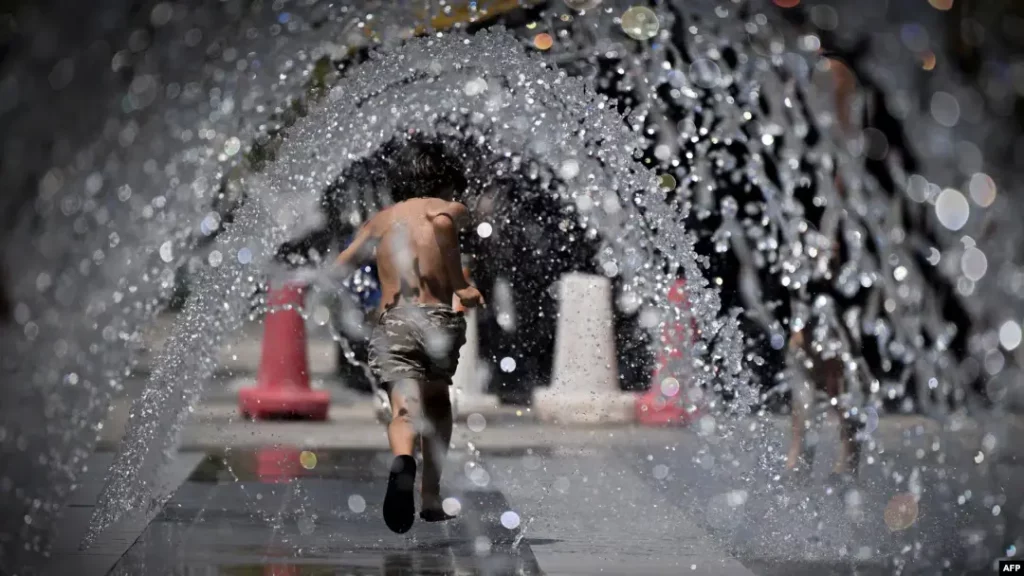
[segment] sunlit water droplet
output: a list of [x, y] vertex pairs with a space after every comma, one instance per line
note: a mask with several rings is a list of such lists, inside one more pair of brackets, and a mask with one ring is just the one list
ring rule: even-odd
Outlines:
[[961, 269], [964, 275], [969, 279], [976, 282], [980, 280], [986, 273], [988, 266], [988, 262], [984, 253], [976, 247], [971, 247], [966, 250], [961, 259]]
[[907, 493], [900, 493], [893, 496], [889, 501], [884, 511], [884, 522], [890, 531], [900, 531], [905, 530], [914, 524], [918, 517], [918, 503], [914, 495]]
[[999, 340], [1001, 345], [1007, 350], [1014, 350], [1020, 345], [1022, 338], [1022, 329], [1019, 323], [1013, 320], [1008, 320], [1002, 324], [999, 330]]
[[355, 513], [363, 513], [366, 508], [366, 501], [361, 495], [353, 494], [349, 496], [347, 503], [350, 510]]
[[473, 542], [475, 555], [485, 556], [490, 554], [492, 546], [491, 540], [486, 536], [481, 535], [476, 537]]
[[472, 431], [478, 433], [483, 431], [486, 427], [486, 419], [482, 414], [476, 413], [472, 413], [467, 418], [467, 427]]
[[469, 474], [469, 478], [472, 483], [479, 487], [485, 487], [489, 485], [490, 481], [489, 473], [483, 468], [478, 466], [472, 469]]
[[171, 241], [165, 241], [160, 247], [159, 253], [162, 260], [166, 263], [170, 263], [174, 260], [173, 249], [173, 245]]
[[516, 529], [520, 524], [520, 517], [515, 511], [506, 511], [501, 514], [500, 520], [503, 527], [510, 530]]
[[635, 6], [626, 10], [621, 17], [621, 25], [623, 30], [628, 36], [641, 41], [648, 40], [657, 35], [660, 25], [659, 21], [655, 12], [648, 8], [643, 6]]
[[991, 177], [984, 173], [977, 173], [972, 176], [969, 185], [969, 189], [972, 200], [981, 207], [988, 207], [995, 201], [996, 195], [996, 187], [995, 183]]
[[513, 372], [516, 368], [516, 362], [513, 358], [509, 357], [504, 357], [500, 362], [500, 366], [501, 370], [507, 373]]
[[578, 160], [572, 159], [568, 159], [562, 163], [559, 173], [561, 177], [567, 180], [573, 180], [579, 173], [580, 169]]
[[936, 200], [935, 209], [939, 221], [947, 228], [954, 231], [960, 230], [968, 221], [970, 208], [965, 197], [958, 191], [954, 189], [948, 188], [941, 192]]
[[302, 451], [299, 458], [301, 466], [306, 469], [310, 470], [316, 467], [317, 463], [317, 458], [315, 453], [308, 451]]
[[227, 156], [233, 156], [239, 152], [241, 145], [240, 140], [236, 137], [230, 137], [225, 143], [224, 151]]
[[[722, 76], [721, 70], [717, 63], [709, 59], [697, 59], [689, 66], [689, 73], [690, 77], [695, 84], [703, 88], [714, 88], [721, 82]], [[772, 144], [767, 141], [766, 145]]]
[[960, 105], [955, 96], [946, 92], [940, 91], [932, 95], [930, 110], [933, 117], [940, 125], [947, 127], [952, 127], [956, 125], [960, 118]]
[[456, 516], [460, 513], [462, 508], [461, 503], [457, 498], [451, 497], [447, 497], [442, 502], [442, 508], [445, 513], [452, 516]]

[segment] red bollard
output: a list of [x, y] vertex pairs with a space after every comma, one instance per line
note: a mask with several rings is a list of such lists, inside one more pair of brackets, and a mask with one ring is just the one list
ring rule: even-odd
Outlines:
[[290, 482], [299, 476], [302, 470], [301, 461], [301, 451], [296, 448], [271, 447], [258, 449], [255, 453], [256, 476], [261, 482], [274, 484]]
[[[311, 389], [310, 384], [305, 322], [297, 310], [303, 303], [305, 288], [299, 285], [289, 284], [277, 290], [271, 290], [267, 303], [273, 310], [267, 314], [264, 323], [264, 334], [256, 386], [242, 389], [239, 395], [240, 410], [245, 417], [257, 419], [284, 418], [303, 418], [317, 420], [326, 420], [330, 401], [329, 392]], [[289, 305], [294, 308], [288, 309], [279, 309]]]
[[[664, 327], [658, 345], [658, 355], [650, 389], [645, 393], [637, 398], [635, 409], [636, 420], [640, 425], [654, 426], [687, 425], [699, 415], [691, 396], [692, 391], [685, 388], [688, 379], [685, 375], [673, 373], [672, 365], [682, 363], [685, 349], [696, 339], [696, 323], [691, 319], [691, 338], [686, 342], [686, 332], [680, 323], [668, 324]], [[688, 306], [684, 279], [677, 279], [668, 295], [669, 303], [679, 306]]]

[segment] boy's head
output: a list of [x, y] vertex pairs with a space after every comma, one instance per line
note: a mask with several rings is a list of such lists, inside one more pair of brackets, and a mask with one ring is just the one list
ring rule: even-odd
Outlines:
[[396, 202], [417, 197], [433, 197], [448, 200], [454, 200], [463, 193], [467, 186], [461, 163], [447, 154], [443, 144], [413, 141], [405, 144], [391, 155], [389, 177], [392, 193]]

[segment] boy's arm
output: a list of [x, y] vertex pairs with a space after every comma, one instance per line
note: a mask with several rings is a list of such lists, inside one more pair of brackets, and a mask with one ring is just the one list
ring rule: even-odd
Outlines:
[[335, 261], [335, 266], [342, 275], [348, 275], [372, 256], [375, 241], [379, 238], [378, 214], [373, 217], [361, 227], [352, 241], [339, 255]]
[[453, 202], [442, 208], [429, 211], [427, 215], [433, 226], [436, 240], [441, 251], [445, 272], [453, 289], [464, 306], [475, 306], [483, 303], [483, 299], [478, 290], [469, 283], [463, 269], [459, 247], [458, 235], [460, 228], [468, 222], [468, 210], [461, 204]]
[[462, 267], [458, 238], [459, 227], [457, 223], [457, 217], [445, 212], [430, 216], [432, 223], [436, 241], [440, 249], [444, 270], [451, 286], [457, 291], [469, 286], [465, 278]]

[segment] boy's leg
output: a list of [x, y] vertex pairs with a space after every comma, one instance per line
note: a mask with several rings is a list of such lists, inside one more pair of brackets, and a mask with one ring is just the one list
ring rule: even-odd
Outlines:
[[412, 527], [415, 517], [414, 489], [417, 464], [412, 454], [422, 421], [422, 406], [419, 383], [412, 380], [403, 380], [393, 384], [390, 393], [393, 417], [388, 426], [388, 439], [394, 457], [391, 467], [383, 508], [384, 521], [390, 529], [397, 533], [405, 533]]
[[443, 467], [451, 440], [453, 424], [453, 418], [449, 392], [450, 387], [448, 381], [436, 381], [423, 384], [421, 388], [421, 395], [423, 399], [423, 413], [425, 421], [425, 428], [422, 436], [423, 448], [423, 470], [421, 491], [424, 511], [441, 511], [440, 483]]
[[417, 382], [410, 380], [405, 380], [392, 384], [390, 398], [392, 410], [392, 419], [388, 426], [388, 435], [389, 445], [394, 456], [413, 456], [415, 444], [421, 425], [423, 408], [421, 397], [422, 386]]

